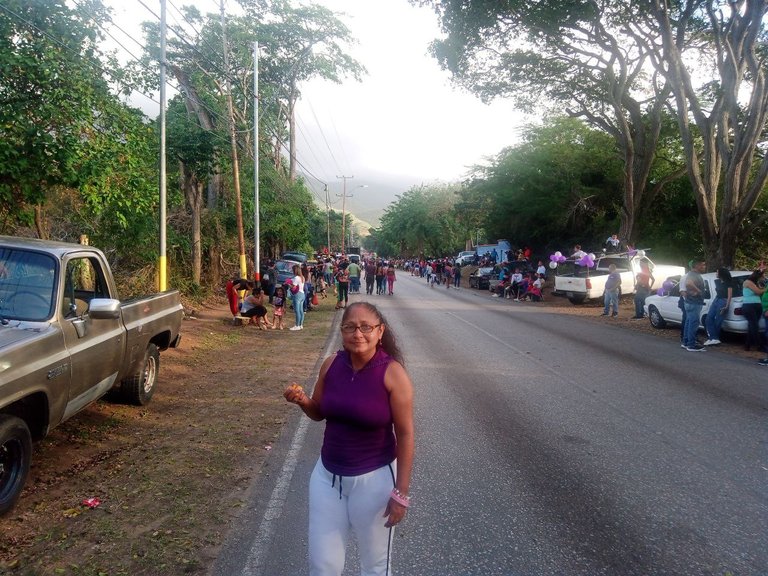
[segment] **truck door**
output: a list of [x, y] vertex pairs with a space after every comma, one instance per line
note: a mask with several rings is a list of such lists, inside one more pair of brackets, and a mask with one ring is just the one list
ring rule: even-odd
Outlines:
[[65, 262], [59, 317], [66, 346], [70, 354], [72, 375], [68, 402], [65, 418], [102, 395], [111, 388], [121, 367], [124, 351], [124, 332], [121, 319], [92, 319], [88, 314], [89, 302], [94, 298], [111, 298], [100, 259], [91, 255], [80, 257], [72, 257]]

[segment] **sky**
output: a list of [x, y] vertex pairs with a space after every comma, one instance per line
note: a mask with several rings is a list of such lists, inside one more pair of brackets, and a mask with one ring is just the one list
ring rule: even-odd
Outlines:
[[[300, 167], [319, 205], [325, 207], [327, 183], [332, 209], [341, 210], [343, 192], [346, 184], [346, 210], [359, 220], [375, 225], [386, 207], [414, 185], [461, 180], [470, 166], [482, 163], [505, 147], [516, 143], [520, 127], [529, 120], [516, 111], [510, 101], [497, 101], [487, 106], [474, 96], [451, 85], [449, 76], [428, 53], [428, 44], [440, 35], [436, 15], [429, 9], [412, 6], [407, 0], [314, 0], [337, 13], [358, 42], [347, 49], [369, 72], [359, 83], [349, 78], [340, 85], [320, 80], [301, 85], [302, 97], [297, 106], [297, 147]], [[139, 22], [154, 18], [147, 8], [159, 13], [159, 0], [105, 0], [115, 11], [115, 20], [124, 30], [135, 30], [135, 37], [140, 38]], [[205, 12], [219, 13], [219, 0], [169, 0], [168, 13], [170, 23], [176, 6], [193, 3]], [[234, 9], [234, 1], [226, 0], [225, 7]], [[140, 47], [126, 43], [138, 55]], [[151, 101], [139, 104], [151, 108]]]

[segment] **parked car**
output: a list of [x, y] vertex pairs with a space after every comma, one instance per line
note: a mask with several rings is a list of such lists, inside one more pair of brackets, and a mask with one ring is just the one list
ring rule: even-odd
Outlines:
[[289, 252], [282, 253], [281, 260], [288, 260], [301, 263], [305, 263], [308, 259], [308, 255], [306, 253], [294, 251]]
[[276, 260], [274, 268], [276, 277], [275, 282], [275, 286], [279, 286], [284, 285], [287, 280], [293, 278], [295, 275], [293, 271], [293, 266], [297, 264], [297, 261], [289, 260]]
[[[680, 324], [682, 320], [682, 311], [678, 306], [680, 291], [680, 276], [674, 276], [666, 279], [673, 282], [674, 286], [662, 296], [655, 294], [646, 298], [645, 309], [651, 324], [655, 328], [662, 329], [668, 324]], [[747, 333], [747, 322], [742, 312], [742, 285], [752, 272], [746, 271], [732, 271], [731, 273], [734, 283], [731, 303], [723, 321], [722, 330], [733, 333]], [[716, 272], [702, 274], [705, 283], [704, 300], [704, 305], [701, 312], [700, 327], [704, 327], [706, 322], [706, 316], [715, 294], [715, 286]], [[760, 319], [761, 332], [764, 328], [764, 319]]]
[[461, 251], [455, 259], [455, 265], [465, 265], [470, 264], [474, 262], [475, 256], [475, 251]]
[[491, 279], [494, 275], [494, 267], [481, 267], [473, 271], [469, 276], [469, 284], [470, 288], [485, 289], [489, 289]]

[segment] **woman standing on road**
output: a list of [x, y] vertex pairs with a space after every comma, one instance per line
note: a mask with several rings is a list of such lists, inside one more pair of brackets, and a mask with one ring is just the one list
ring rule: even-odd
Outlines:
[[361, 575], [389, 575], [393, 528], [404, 518], [410, 500], [408, 495], [414, 454], [413, 393], [411, 381], [404, 368], [394, 334], [377, 308], [368, 302], [355, 302], [345, 310], [341, 325], [343, 349], [324, 361], [310, 399], [297, 384], [290, 385], [283, 394], [287, 400], [298, 405], [314, 421], [327, 420], [320, 457], [311, 476], [309, 491], [309, 555], [311, 576], [340, 576], [344, 567], [346, 546], [350, 529], [355, 533], [359, 548]]
[[715, 281], [715, 289], [716, 293], [714, 298], [707, 313], [706, 320], [706, 331], [708, 335], [708, 340], [704, 342], [704, 346], [717, 345], [721, 343], [719, 339], [722, 325], [730, 306], [733, 294], [733, 286], [732, 279], [729, 269], [720, 267], [717, 272], [717, 277]]
[[742, 295], [742, 312], [748, 323], [748, 330], [745, 343], [745, 350], [749, 351], [752, 345], [758, 349], [760, 348], [759, 331], [759, 321], [762, 313], [761, 296], [766, 289], [759, 286], [764, 274], [760, 269], [753, 271], [751, 275], [743, 282]]

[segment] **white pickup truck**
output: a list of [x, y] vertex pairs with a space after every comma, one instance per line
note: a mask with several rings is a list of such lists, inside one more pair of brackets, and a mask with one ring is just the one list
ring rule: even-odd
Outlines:
[[572, 304], [579, 304], [591, 299], [601, 298], [603, 296], [610, 265], [614, 264], [621, 277], [620, 295], [625, 294], [633, 294], [635, 290], [635, 275], [640, 272], [640, 266], [643, 262], [647, 263], [655, 280], [652, 289], [658, 289], [667, 277], [685, 275], [685, 270], [682, 266], [664, 265], [656, 265], [641, 251], [633, 255], [623, 254], [611, 254], [600, 256], [596, 259], [594, 268], [579, 266], [572, 260], [568, 260], [558, 266], [555, 277], [553, 294], [566, 296]]

